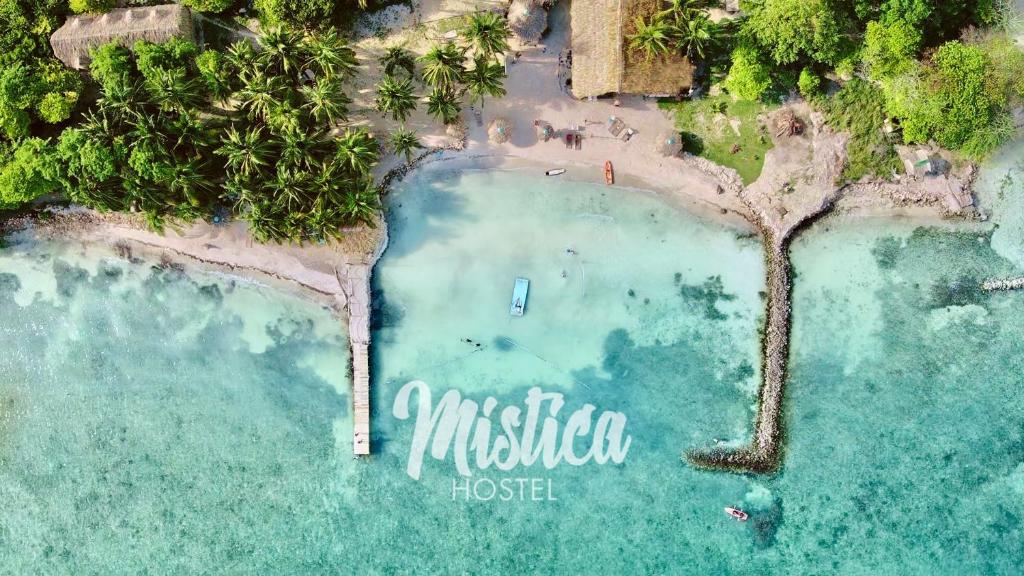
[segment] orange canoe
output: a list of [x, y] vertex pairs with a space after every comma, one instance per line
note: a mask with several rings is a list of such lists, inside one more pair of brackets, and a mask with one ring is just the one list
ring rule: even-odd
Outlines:
[[610, 185], [614, 184], [614, 175], [612, 163], [611, 161], [606, 161], [604, 168], [605, 178], [607, 184]]

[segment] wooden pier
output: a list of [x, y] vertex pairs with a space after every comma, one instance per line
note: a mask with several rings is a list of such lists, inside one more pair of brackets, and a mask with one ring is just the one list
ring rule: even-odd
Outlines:
[[370, 454], [370, 378], [369, 355], [370, 333], [370, 291], [369, 282], [372, 265], [349, 265], [343, 280], [343, 287], [349, 313], [349, 335], [353, 390], [353, 452], [357, 456]]

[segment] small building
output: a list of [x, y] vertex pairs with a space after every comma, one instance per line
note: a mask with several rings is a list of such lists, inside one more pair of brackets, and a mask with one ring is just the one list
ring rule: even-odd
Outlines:
[[660, 3], [647, 0], [590, 0], [571, 3], [572, 79], [572, 93], [581, 99], [616, 94], [639, 94], [653, 96], [674, 96], [688, 94], [692, 86], [694, 67], [686, 56], [675, 52], [650, 59], [629, 49], [629, 37], [634, 31], [636, 18], [649, 19], [660, 8]]
[[173, 38], [194, 39], [192, 19], [188, 9], [177, 4], [155, 6], [117, 9], [101, 15], [79, 15], [68, 18], [64, 25], [51, 35], [50, 42], [55, 56], [71, 68], [83, 69], [88, 67], [90, 49], [116, 40], [128, 46], [139, 40], [163, 42]]

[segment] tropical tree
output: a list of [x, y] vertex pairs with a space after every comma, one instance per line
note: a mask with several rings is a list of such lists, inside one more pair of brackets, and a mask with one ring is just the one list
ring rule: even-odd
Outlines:
[[304, 66], [310, 69], [319, 70], [322, 76], [329, 78], [338, 77], [345, 78], [351, 75], [357, 67], [355, 52], [350, 48], [347, 41], [332, 28], [321, 32], [307, 34], [303, 39], [301, 47], [305, 53]]
[[165, 70], [155, 70], [154, 75], [145, 81], [145, 87], [153, 102], [163, 111], [173, 111], [181, 113], [194, 109], [204, 101], [204, 94], [197, 79], [188, 77], [188, 73], [184, 69], [174, 68]]
[[302, 49], [309, 46], [302, 46], [300, 36], [286, 27], [272, 27], [261, 34], [260, 41], [262, 48], [258, 55], [265, 65], [286, 74], [297, 72], [304, 59]]
[[675, 24], [672, 31], [680, 50], [692, 59], [695, 55], [703, 59], [707, 50], [713, 42], [713, 36], [715, 25], [710, 19], [707, 13], [703, 11], [693, 11], [684, 19]]
[[224, 55], [230, 67], [238, 74], [247, 74], [252, 72], [256, 64], [258, 54], [252, 43], [247, 40], [233, 42], [229, 47]]
[[401, 46], [393, 46], [386, 49], [385, 53], [380, 57], [379, 62], [385, 75], [394, 76], [397, 71], [402, 70], [406, 72], [410, 79], [415, 75], [415, 56], [408, 50]]
[[454, 90], [456, 86], [462, 79], [464, 72], [465, 53], [460, 47], [452, 43], [448, 43], [433, 46], [428, 52], [419, 58], [423, 65], [422, 76], [424, 81], [432, 87]]
[[266, 139], [261, 126], [241, 131], [234, 126], [230, 126], [222, 139], [222, 145], [214, 152], [218, 155], [224, 156], [226, 160], [226, 168], [239, 174], [244, 177], [252, 176], [269, 165], [273, 154], [272, 144]]
[[340, 83], [333, 77], [326, 77], [313, 84], [303, 85], [300, 90], [305, 101], [303, 107], [314, 121], [331, 127], [338, 121], [346, 120], [348, 99], [341, 89]]
[[375, 217], [380, 207], [380, 199], [377, 189], [369, 179], [365, 179], [359, 187], [353, 189], [346, 194], [340, 206], [341, 215], [347, 222], [362, 223], [375, 225]]
[[424, 148], [415, 132], [407, 129], [403, 126], [391, 134], [390, 142], [396, 155], [404, 155], [407, 162], [411, 162], [413, 153], [418, 149]]
[[503, 54], [509, 50], [508, 40], [511, 35], [506, 19], [497, 13], [489, 11], [485, 12], [479, 12], [469, 15], [465, 25], [461, 32], [463, 39], [479, 54], [485, 55], [489, 58], [496, 54]]
[[377, 86], [376, 109], [386, 116], [390, 114], [394, 120], [404, 122], [416, 106], [412, 83], [410, 79], [399, 80], [391, 76], [385, 76]]
[[427, 113], [446, 124], [450, 124], [454, 122], [458, 119], [461, 112], [461, 107], [459, 103], [459, 97], [450, 91], [438, 88], [432, 89], [427, 98]]
[[266, 119], [283, 94], [285, 86], [279, 77], [258, 72], [244, 78], [244, 86], [233, 96], [239, 103], [239, 107], [252, 119]]
[[643, 18], [638, 16], [634, 22], [635, 32], [628, 37], [630, 49], [643, 52], [646, 58], [650, 60], [657, 56], [669, 53], [672, 27], [661, 18], [655, 17], [648, 24]]
[[491, 60], [483, 54], [479, 54], [474, 57], [474, 67], [466, 73], [464, 80], [472, 102], [479, 102], [482, 106], [484, 98], [488, 96], [497, 98], [504, 96], [506, 92], [502, 82], [504, 75], [503, 66]]
[[347, 130], [337, 141], [337, 150], [334, 158], [340, 167], [344, 167], [357, 174], [368, 174], [373, 165], [377, 162], [379, 155], [379, 148], [377, 140], [368, 132], [362, 128], [357, 130]]

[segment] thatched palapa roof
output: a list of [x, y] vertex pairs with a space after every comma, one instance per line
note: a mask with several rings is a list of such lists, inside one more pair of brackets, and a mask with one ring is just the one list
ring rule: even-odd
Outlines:
[[590, 0], [571, 3], [572, 50], [572, 91], [577, 98], [623, 93], [670, 96], [688, 92], [692, 85], [693, 66], [685, 56], [676, 52], [650, 59], [629, 49], [629, 37], [634, 31], [637, 16], [647, 20], [661, 8], [659, 0]]
[[537, 44], [548, 26], [548, 12], [544, 8], [541, 1], [535, 0], [512, 0], [509, 8], [507, 20], [510, 28], [520, 44], [525, 45]]
[[81, 15], [68, 18], [64, 25], [51, 35], [50, 40], [55, 56], [71, 68], [81, 69], [88, 66], [90, 49], [115, 40], [129, 46], [140, 39], [154, 42], [163, 42], [175, 37], [193, 39], [193, 29], [191, 15], [188, 8], [175, 4], [148, 7], [117, 9], [102, 15]]
[[674, 156], [680, 153], [682, 149], [682, 140], [680, 134], [676, 132], [666, 131], [659, 134], [655, 142], [655, 147], [656, 151], [665, 156]]
[[490, 141], [497, 144], [501, 144], [507, 142], [511, 135], [511, 124], [508, 119], [502, 117], [498, 117], [491, 122], [488, 128], [488, 134]]

